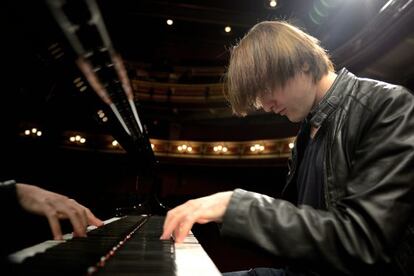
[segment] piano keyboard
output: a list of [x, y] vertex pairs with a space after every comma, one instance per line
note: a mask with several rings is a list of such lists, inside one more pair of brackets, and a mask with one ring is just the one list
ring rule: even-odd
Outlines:
[[206, 275], [221, 275], [221, 274], [191, 232], [182, 244], [176, 244], [171, 240], [165, 241], [160, 239], [164, 218], [157, 216], [128, 216], [121, 218], [115, 218], [105, 221], [105, 225], [96, 229], [90, 228], [87, 238], [75, 238], [70, 234], [65, 235], [63, 241], [47, 241], [29, 248], [17, 252], [8, 256], [14, 273], [22, 275], [89, 275], [175, 275], [180, 276], [195, 275], [199, 276]]

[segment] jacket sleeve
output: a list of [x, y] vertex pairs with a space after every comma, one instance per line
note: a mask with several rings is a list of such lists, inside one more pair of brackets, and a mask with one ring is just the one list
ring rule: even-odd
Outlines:
[[15, 209], [17, 209], [14, 207], [18, 206], [18, 202], [16, 192], [16, 184], [15, 180], [6, 180], [8, 181], [4, 181], [0, 182], [0, 208], [1, 212], [8, 213], [10, 210], [10, 208]]
[[365, 107], [371, 115], [360, 118], [361, 133], [353, 155], [350, 173], [343, 184], [346, 189], [345, 195], [336, 201], [327, 211], [314, 209], [308, 206], [296, 206], [286, 201], [239, 189], [235, 190], [223, 220], [222, 234], [244, 239], [254, 243], [277, 256], [282, 256], [292, 261], [300, 261], [314, 266], [325, 265], [346, 274], [350, 274], [372, 268], [373, 263], [377, 268], [390, 262], [392, 253], [413, 216], [414, 195], [414, 98], [405, 90], [399, 90], [388, 98], [370, 104], [378, 106], [375, 110]]
[[21, 240], [21, 236], [17, 237], [15, 233], [24, 233], [21, 231], [17, 231], [17, 227], [23, 225], [15, 221], [20, 218], [19, 215], [23, 213], [23, 209], [20, 205], [17, 198], [16, 189], [16, 182], [13, 180], [9, 180], [0, 182], [0, 213], [2, 222], [2, 226], [0, 228], [0, 263], [5, 260], [5, 257], [9, 254], [18, 249], [16, 246], [22, 244], [15, 241]]

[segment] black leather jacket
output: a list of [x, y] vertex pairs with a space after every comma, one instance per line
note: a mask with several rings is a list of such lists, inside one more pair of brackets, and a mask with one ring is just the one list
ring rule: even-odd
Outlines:
[[277, 199], [239, 189], [235, 190], [223, 219], [222, 234], [245, 239], [254, 243], [272, 253], [309, 268], [313, 271], [330, 271], [338, 274], [357, 275], [389, 275], [391, 270], [397, 269], [399, 274], [414, 275], [414, 229], [413, 225], [414, 199], [414, 96], [403, 87], [367, 79], [358, 78], [343, 68], [322, 102], [323, 106], [313, 119], [313, 123], [323, 128], [326, 133], [324, 169], [326, 210], [317, 210], [309, 206], [297, 206], [284, 199], [289, 199], [293, 202], [296, 195], [296, 170], [302, 154], [300, 130], [292, 156], [290, 170], [282, 199]]

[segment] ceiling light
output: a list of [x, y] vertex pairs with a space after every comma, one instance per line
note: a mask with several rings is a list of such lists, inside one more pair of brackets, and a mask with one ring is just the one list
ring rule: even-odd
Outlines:
[[269, 5], [271, 8], [275, 8], [277, 5], [277, 1], [275, 0], [270, 0], [269, 3]]
[[174, 24], [172, 23], [174, 23], [172, 19], [169, 19], [166, 21], [167, 25], [171, 25], [170, 26]]
[[231, 27], [230, 26], [226, 26], [224, 29], [226, 33], [232, 32], [231, 31]]
[[213, 151], [219, 153], [223, 153], [228, 151], [228, 148], [220, 144], [220, 145], [215, 146], [213, 147]]

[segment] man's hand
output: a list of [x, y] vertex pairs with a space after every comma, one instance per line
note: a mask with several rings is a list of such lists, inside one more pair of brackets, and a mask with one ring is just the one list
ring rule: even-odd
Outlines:
[[46, 216], [52, 231], [55, 240], [62, 239], [62, 233], [59, 221], [61, 219], [69, 219], [73, 227], [74, 232], [74, 236], [82, 237], [86, 237], [86, 229], [88, 225], [102, 226], [103, 222], [94, 216], [94, 214], [86, 207], [63, 195], [51, 192], [32, 185], [18, 183], [16, 186], [16, 191], [18, 200], [23, 209], [35, 214]]
[[175, 238], [175, 241], [179, 243], [183, 241], [191, 229], [194, 223], [199, 223], [204, 224], [212, 221], [221, 222], [228, 205], [233, 192], [221, 192], [208, 196], [188, 201], [185, 203], [169, 211], [168, 211], [163, 228], [163, 233], [160, 239], [169, 239], [173, 234]]

